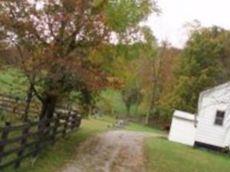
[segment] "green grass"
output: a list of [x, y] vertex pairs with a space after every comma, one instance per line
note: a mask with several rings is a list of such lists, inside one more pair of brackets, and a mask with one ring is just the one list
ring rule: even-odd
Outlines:
[[[81, 127], [79, 130], [71, 134], [68, 139], [62, 139], [58, 142], [51, 148], [46, 149], [40, 156], [34, 164], [32, 167], [32, 161], [28, 159], [24, 162], [22, 166], [17, 172], [55, 172], [67, 162], [73, 158], [77, 149], [79, 144], [87, 138], [97, 133], [103, 132], [109, 129], [108, 126], [110, 126], [113, 121], [113, 119], [107, 117], [99, 120], [93, 119], [87, 120], [83, 120]], [[16, 171], [13, 169], [7, 169], [6, 172], [11, 172]]]
[[131, 123], [124, 129], [134, 131], [146, 132], [162, 134], [164, 133], [163, 131], [153, 128], [139, 124], [135, 123]]
[[1, 85], [0, 89], [0, 93], [8, 94], [16, 96], [23, 98], [25, 95], [27, 88], [27, 84], [28, 84], [26, 79], [23, 74], [18, 71], [18, 70], [10, 68], [4, 70], [0, 70], [0, 85]]
[[145, 150], [148, 158], [147, 165], [149, 172], [226, 172], [230, 171], [230, 158], [224, 155], [206, 151], [203, 151], [185, 146], [180, 144], [172, 143], [165, 139], [155, 138], [150, 138], [146, 140], [145, 146]]

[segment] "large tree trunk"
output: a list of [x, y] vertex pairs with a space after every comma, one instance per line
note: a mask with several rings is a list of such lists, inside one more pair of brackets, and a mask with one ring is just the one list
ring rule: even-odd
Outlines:
[[90, 91], [86, 88], [82, 89], [81, 90], [82, 97], [81, 101], [83, 102], [81, 102], [83, 106], [84, 113], [86, 114], [88, 118], [92, 115], [91, 112], [92, 102], [93, 104], [92, 99], [92, 95]]
[[40, 116], [40, 120], [44, 119], [44, 118], [48, 119], [52, 118], [55, 111], [56, 104], [57, 102], [57, 98], [56, 96], [48, 95], [47, 95], [42, 103], [42, 107]]

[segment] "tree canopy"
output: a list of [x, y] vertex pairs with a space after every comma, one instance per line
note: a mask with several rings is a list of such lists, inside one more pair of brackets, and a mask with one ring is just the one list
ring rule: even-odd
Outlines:
[[173, 93], [170, 97], [172, 107], [192, 112], [196, 112], [197, 105], [199, 94], [202, 91], [215, 85], [225, 82], [229, 79], [229, 75], [227, 74], [229, 71], [227, 66], [230, 64], [227, 62], [229, 58], [228, 48], [229, 31], [216, 27], [210, 28], [202, 28], [194, 31], [191, 36], [185, 48], [182, 53], [181, 57], [181, 61], [177, 71], [176, 72], [176, 76], [178, 76], [178, 80]]
[[84, 93], [87, 90], [97, 90], [108, 85], [106, 73], [89, 58], [92, 51], [98, 51], [105, 44], [111, 42], [113, 33], [117, 37], [123, 33], [123, 38], [127, 38], [138, 33], [138, 24], [150, 14], [153, 10], [154, 2], [149, 0], [127, 1], [89, 0], [90, 1], [80, 0], [38, 0], [34, 1], [28, 0], [1, 0], [0, 9], [0, 15], [1, 35], [4, 41], [11, 45], [11, 47], [15, 47], [18, 54], [18, 59], [14, 65], [25, 73], [31, 85], [31, 89], [41, 101], [43, 104], [42, 116], [52, 116], [55, 105], [65, 94], [69, 94], [73, 90], [78, 90]]

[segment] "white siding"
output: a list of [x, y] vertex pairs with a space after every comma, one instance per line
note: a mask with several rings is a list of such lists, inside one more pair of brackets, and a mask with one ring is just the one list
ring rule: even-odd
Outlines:
[[180, 111], [175, 111], [174, 114], [171, 125], [169, 136], [169, 140], [172, 141], [188, 145], [192, 146], [194, 145], [195, 133], [194, 120], [191, 120], [191, 116], [193, 116], [193, 115], [186, 113], [184, 113], [183, 117], [179, 117], [178, 113], [183, 113]]
[[199, 102], [198, 121], [197, 129], [196, 133], [195, 140], [196, 141], [219, 147], [225, 147], [226, 131], [226, 127], [222, 126], [215, 125], [214, 123], [216, 115], [217, 110], [221, 110], [226, 112], [225, 115], [225, 119], [229, 118], [228, 117], [229, 111], [230, 95], [229, 88], [225, 88], [217, 89], [212, 89], [214, 90], [208, 92], [201, 97]]
[[230, 149], [230, 134], [229, 129], [228, 127], [228, 132], [226, 132], [225, 140], [224, 145], [225, 147], [229, 147]]

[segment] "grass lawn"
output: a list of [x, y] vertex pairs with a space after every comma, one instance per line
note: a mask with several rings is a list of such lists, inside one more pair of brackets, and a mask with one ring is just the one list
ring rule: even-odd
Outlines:
[[0, 85], [1, 85], [0, 89], [0, 93], [9, 94], [15, 96], [17, 96], [21, 98], [24, 98], [27, 90], [28, 89], [27, 86], [28, 84], [26, 79], [23, 74], [19, 72], [19, 71], [15, 69], [9, 68], [10, 69], [0, 70]]
[[[28, 159], [23, 163], [22, 167], [17, 170], [17, 172], [55, 172], [74, 156], [74, 152], [76, 152], [77, 146], [80, 143], [90, 136], [95, 134], [101, 132], [105, 131], [109, 129], [108, 126], [111, 126], [114, 121], [110, 118], [106, 117], [99, 120], [93, 119], [87, 120], [83, 120], [82, 124], [80, 129], [74, 133], [71, 134], [68, 139], [63, 139], [56, 143], [52, 148], [48, 148], [45, 152], [43, 152], [34, 164], [32, 167], [32, 161]], [[12, 172], [16, 170], [12, 169], [7, 169], [4, 171], [8, 172]]]
[[145, 146], [145, 150], [148, 157], [147, 167], [149, 172], [230, 172], [230, 157], [221, 154], [205, 151], [203, 151], [185, 146], [180, 144], [170, 142], [166, 139], [154, 138], [150, 138], [146, 140]]
[[147, 132], [160, 134], [164, 134], [164, 132], [157, 129], [142, 125], [135, 123], [130, 123], [129, 125], [124, 128], [127, 130], [134, 131]]

